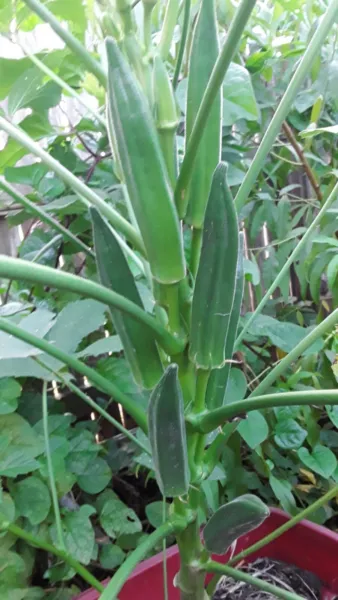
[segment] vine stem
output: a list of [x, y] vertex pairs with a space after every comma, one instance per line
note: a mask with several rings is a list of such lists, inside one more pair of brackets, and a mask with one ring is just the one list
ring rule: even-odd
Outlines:
[[65, 551], [65, 546], [60, 511], [56, 486], [53, 468], [49, 439], [48, 422], [48, 410], [47, 387], [47, 382], [43, 380], [42, 393], [42, 409], [43, 425], [45, 448], [46, 453], [49, 482], [52, 498], [58, 543], [61, 550]]
[[214, 561], [209, 561], [205, 564], [201, 564], [201, 568], [202, 568], [209, 572], [225, 575], [232, 578], [236, 581], [242, 581], [249, 585], [255, 586], [261, 590], [283, 600], [304, 600], [303, 597], [285, 590], [274, 585], [272, 585], [249, 574], [229, 566], [218, 563]]
[[144, 256], [145, 254], [144, 246], [139, 234], [131, 224], [125, 219], [112, 207], [108, 204], [89, 187], [49, 154], [33, 140], [19, 127], [11, 123], [5, 118], [0, 116], [0, 128], [24, 147], [38, 157], [52, 170], [59, 176], [61, 180], [71, 187], [74, 191], [85, 204], [96, 206], [100, 211], [116, 229], [122, 233]]
[[201, 102], [191, 134], [183, 161], [175, 190], [175, 201], [181, 218], [185, 217], [184, 212], [185, 201], [184, 197], [191, 175], [197, 153], [208, 118], [216, 96], [223, 82], [225, 75], [233, 57], [236, 53], [240, 43], [242, 34], [257, 0], [242, 0], [240, 5], [232, 21], [222, 50], [216, 62]]
[[107, 77], [106, 73], [98, 61], [94, 59], [85, 47], [69, 30], [64, 28], [58, 19], [38, 0], [24, 0], [25, 4], [41, 18], [44, 22], [48, 23], [55, 32], [65, 43], [81, 60], [88, 70], [93, 73], [103, 87], [106, 88], [107, 82]]
[[235, 202], [238, 213], [244, 205], [257, 180], [259, 174], [265, 163], [266, 158], [282, 125], [290, 110], [293, 102], [303, 82], [308, 75], [313, 62], [318, 56], [322, 45], [335, 22], [338, 12], [337, 0], [331, 0], [329, 5], [317, 29], [308, 45], [306, 50], [294, 74], [264, 135], [260, 145], [240, 187], [236, 196]]
[[55, 230], [60, 232], [64, 238], [77, 245], [78, 248], [92, 258], [95, 258], [95, 253], [85, 244], [71, 232], [69, 231], [55, 219], [49, 215], [41, 208], [27, 198], [6, 181], [2, 180], [0, 183], [0, 188], [13, 197], [13, 199], [23, 206], [31, 213], [38, 217], [42, 222], [46, 223]]
[[147, 432], [147, 417], [145, 412], [128, 396], [123, 392], [113, 383], [102, 376], [95, 370], [89, 367], [73, 356], [68, 354], [47, 341], [38, 337], [10, 322], [6, 319], [2, 317], [0, 320], [0, 330], [4, 331], [10, 335], [19, 339], [25, 342], [60, 361], [64, 364], [85, 376], [95, 385], [104, 392], [113, 397], [115, 401], [119, 402], [123, 407], [133, 418], [143, 431]]
[[32, 283], [39, 283], [60, 289], [77, 293], [86, 297], [94, 299], [105, 304], [121, 311], [150, 328], [153, 331], [156, 338], [169, 353], [176, 353], [182, 350], [186, 343], [174, 337], [161, 325], [157, 322], [155, 318], [133, 302], [121, 295], [97, 283], [69, 273], [53, 269], [53, 268], [35, 264], [25, 260], [9, 257], [2, 255], [0, 258], [0, 276], [10, 279], [28, 281]]
[[272, 294], [281, 283], [288, 272], [290, 266], [296, 259], [310, 238], [315, 229], [320, 223], [329, 208], [333, 203], [338, 195], [338, 184], [337, 182], [334, 188], [318, 213], [305, 233], [303, 237], [299, 242], [281, 269], [278, 275], [265, 294], [259, 303], [257, 307], [245, 324], [241, 332], [236, 341], [236, 347], [243, 340], [253, 321], [262, 311]]
[[31, 546], [39, 548], [60, 558], [76, 571], [89, 585], [100, 592], [104, 591], [104, 586], [82, 565], [74, 559], [71, 555], [51, 544], [40, 539], [13, 523], [0, 522], [0, 529], [7, 531], [26, 542]]
[[186, 417], [187, 422], [191, 425], [194, 431], [205, 433], [212, 431], [234, 417], [244, 416], [250, 411], [282, 406], [297, 406], [314, 404], [319, 406], [332, 405], [338, 405], [338, 390], [323, 390], [291, 392], [268, 394], [261, 396], [249, 397], [244, 400], [233, 402], [214, 410], [196, 415], [192, 414]]

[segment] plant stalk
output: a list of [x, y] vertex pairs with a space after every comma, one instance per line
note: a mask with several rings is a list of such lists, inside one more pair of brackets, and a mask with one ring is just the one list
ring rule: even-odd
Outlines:
[[301, 60], [273, 117], [269, 125], [258, 149], [247, 173], [234, 200], [238, 213], [244, 205], [258, 178], [260, 172], [270, 151], [276, 137], [291, 108], [293, 102], [303, 82], [309, 73], [313, 62], [320, 53], [320, 49], [334, 23], [338, 14], [338, 9], [337, 0], [331, 0], [329, 5]]
[[32, 283], [37, 283], [77, 293], [96, 300], [121, 311], [152, 329], [157, 340], [170, 354], [179, 352], [186, 346], [184, 341], [173, 336], [148, 313], [133, 302], [121, 295], [97, 283], [72, 274], [53, 269], [42, 265], [37, 265], [25, 260], [9, 257], [2, 255], [0, 258], [0, 277], [19, 280], [28, 281]]
[[197, 115], [194, 124], [179, 175], [175, 191], [175, 200], [178, 211], [181, 218], [185, 217], [185, 201], [184, 197], [188, 186], [197, 153], [210, 112], [217, 94], [222, 84], [229, 66], [238, 49], [242, 34], [257, 0], [242, 0], [231, 23], [226, 40], [212, 72], [207, 88], [205, 92]]
[[333, 203], [338, 195], [338, 184], [337, 182], [334, 188], [318, 213], [305, 233], [303, 237], [299, 242], [283, 266], [275, 279], [244, 326], [236, 341], [236, 347], [243, 340], [253, 321], [261, 312], [275, 290], [281, 283], [288, 272], [289, 268], [296, 259], [310, 238], [317, 226], [319, 225], [327, 211]]
[[138, 233], [130, 223], [125, 219], [113, 208], [103, 200], [90, 188], [83, 182], [75, 176], [66, 168], [49, 154], [28, 136], [25, 132], [15, 125], [12, 124], [4, 118], [0, 116], [0, 129], [2, 129], [11, 137], [28, 150], [38, 157], [68, 185], [72, 188], [75, 193], [78, 194], [80, 200], [85, 199], [85, 204], [95, 205], [117, 230], [124, 234], [127, 239], [143, 254], [145, 254], [143, 243]]
[[65, 43], [81, 60], [88, 70], [89, 72], [93, 73], [103, 87], [106, 88], [107, 82], [107, 77], [106, 73], [98, 61], [94, 59], [85, 47], [69, 30], [64, 28], [60, 22], [47, 7], [38, 0], [24, 0], [25, 4], [41, 18], [44, 22], [48, 23], [55, 32]]
[[0, 331], [4, 331], [10, 335], [15, 337], [37, 348], [43, 352], [59, 360], [70, 368], [85, 376], [95, 385], [100, 389], [122, 405], [125, 410], [130, 414], [143, 431], [147, 432], [147, 417], [144, 411], [135, 404], [134, 400], [128, 396], [112, 383], [101, 375], [95, 370], [89, 367], [73, 356], [68, 354], [47, 341], [38, 337], [14, 324], [2, 317], [0, 320]]
[[168, 0], [167, 2], [164, 20], [159, 45], [159, 51], [163, 60], [166, 61], [168, 57], [175, 27], [176, 26], [179, 9], [179, 0]]
[[191, 0], [185, 0], [184, 9], [183, 22], [181, 36], [177, 58], [175, 68], [173, 79], [173, 85], [174, 91], [177, 87], [177, 86], [184, 56], [188, 34], [190, 17], [191, 4]]

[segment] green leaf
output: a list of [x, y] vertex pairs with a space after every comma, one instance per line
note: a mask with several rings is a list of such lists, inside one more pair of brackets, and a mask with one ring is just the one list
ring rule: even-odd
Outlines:
[[123, 534], [132, 534], [142, 531], [142, 525], [135, 512], [124, 504], [112, 490], [105, 490], [98, 498], [96, 503], [99, 514], [100, 523], [107, 535], [113, 539], [117, 538]]
[[270, 514], [267, 506], [256, 496], [249, 494], [245, 494], [224, 505], [217, 510], [208, 522], [203, 531], [204, 543], [208, 551], [218, 554], [224, 554], [232, 544], [241, 536], [246, 534], [259, 526]]
[[[149, 522], [155, 529], [159, 527], [163, 522], [163, 502], [159, 501], [155, 501], [147, 505], [145, 509], [146, 515]], [[169, 516], [169, 509], [170, 505], [166, 502], [165, 515], [166, 520]]]
[[102, 304], [92, 299], [84, 299], [68, 303], [58, 315], [54, 325], [49, 333], [48, 338], [56, 346], [69, 353], [75, 352], [81, 340], [104, 324], [106, 307]]
[[334, 289], [335, 284], [337, 280], [338, 272], [338, 257], [337, 255], [333, 257], [333, 258], [329, 263], [327, 267], [327, 275], [329, 288], [333, 291]]
[[102, 546], [99, 555], [99, 561], [101, 565], [104, 569], [112, 570], [119, 566], [124, 560], [125, 554], [122, 549], [118, 546], [114, 544], [107, 544]]
[[292, 486], [290, 482], [282, 479], [278, 479], [274, 476], [270, 474], [269, 482], [272, 489], [275, 495], [278, 499], [283, 509], [290, 514], [296, 514], [297, 510], [295, 499], [292, 493]]
[[0, 584], [0, 593], [2, 598], [13, 600], [21, 600], [24, 596], [26, 592], [25, 577], [26, 566], [22, 557], [16, 553], [11, 551], [1, 552], [0, 553], [0, 571], [1, 575]]
[[258, 121], [259, 113], [252, 84], [250, 75], [246, 68], [239, 64], [235, 63], [231, 63], [224, 80], [223, 87], [223, 126], [231, 126], [240, 119], [245, 119], [249, 121]]
[[[153, 388], [160, 378], [163, 371], [156, 342], [153, 333], [143, 324], [118, 310], [110, 309], [114, 326], [121, 339], [125, 354], [136, 382], [146, 388]], [[112, 230], [96, 209], [91, 209], [91, 215], [93, 226], [94, 242], [97, 266], [101, 283], [106, 287], [122, 295], [136, 304], [141, 308], [144, 308], [137, 288], [134, 279], [120, 245]]]
[[[43, 250], [46, 244], [48, 244], [51, 240], [55, 238], [55, 231], [50, 231], [46, 232], [41, 229], [35, 229], [22, 243], [20, 247], [19, 256], [21, 258], [28, 261], [35, 261]], [[58, 250], [62, 242], [61, 238], [57, 238], [55, 244], [42, 254], [38, 260], [39, 263], [49, 266], [54, 266]]]
[[149, 431], [149, 439], [151, 447], [156, 479], [163, 496], [168, 497], [174, 497], [187, 493], [189, 485], [189, 473], [183, 399], [182, 392], [178, 378], [178, 367], [174, 364], [170, 364], [161, 379], [151, 394], [148, 411]]
[[[15, 505], [9, 493], [3, 491], [0, 501], [0, 522], [4, 524], [8, 523], [12, 523], [15, 519]], [[0, 537], [3, 537], [8, 532], [1, 532]]]
[[85, 474], [78, 476], [77, 481], [80, 488], [84, 491], [91, 494], [96, 494], [102, 491], [109, 483], [112, 477], [112, 473], [108, 465], [105, 460], [100, 457], [96, 457], [88, 466]]
[[325, 406], [328, 416], [335, 427], [338, 429], [338, 406], [337, 405], [333, 406]]
[[[0, 334], [0, 360], [5, 359], [24, 358], [37, 355], [42, 353], [38, 349], [1, 331]], [[39, 308], [21, 320], [19, 324], [21, 328], [39, 337], [43, 338], [53, 325], [54, 318], [54, 314], [45, 309]]]
[[240, 369], [232, 368], [229, 375], [229, 378], [224, 398], [224, 404], [230, 404], [230, 403], [244, 399], [246, 393], [247, 387], [247, 383], [246, 378], [244, 374]]
[[114, 353], [120, 353], [123, 349], [123, 347], [119, 336], [115, 335], [104, 338], [98, 340], [91, 344], [81, 351], [77, 353], [77, 357], [80, 358], [88, 356], [99, 356], [103, 354]]
[[247, 418], [241, 421], [237, 429], [244, 441], [248, 444], [250, 448], [254, 449], [267, 439], [269, 432], [269, 428], [265, 418], [259, 410], [255, 410], [248, 413]]
[[0, 475], [11, 477], [15, 477], [20, 474], [25, 474], [36, 469], [39, 465], [35, 459], [42, 451], [42, 445], [40, 440], [28, 422], [16, 413], [0, 416]]
[[[288, 353], [301, 341], [309, 334], [312, 328], [303, 328], [293, 323], [285, 322], [281, 322], [267, 315], [257, 315], [257, 316], [249, 328], [248, 332], [252, 335], [266, 337], [268, 337], [273, 345]], [[319, 339], [309, 348], [304, 352], [304, 356], [317, 352], [323, 347], [323, 340]], [[250, 313], [245, 316], [248, 320]]]
[[45, 520], [48, 515], [51, 505], [50, 493], [45, 483], [38, 477], [32, 476], [26, 478], [19, 482], [11, 484], [11, 491], [15, 504], [18, 515], [26, 517], [30, 521], [32, 525], [37, 525]]
[[301, 461], [311, 470], [326, 478], [330, 477], [334, 472], [337, 466], [337, 460], [333, 452], [328, 448], [319, 444], [317, 444], [313, 449], [311, 453], [307, 448], [303, 447], [298, 450], [298, 455]]
[[294, 419], [287, 419], [279, 421], [276, 425], [274, 439], [277, 445], [282, 448], [286, 449], [290, 449], [299, 448], [307, 437], [307, 431], [300, 426]]
[[58, 104], [61, 98], [61, 88], [54, 82], [44, 83], [44, 74], [38, 67], [34, 66], [27, 70], [17, 79], [12, 87], [8, 96], [8, 112], [11, 117], [19, 110], [23, 108], [30, 107], [38, 111], [44, 111]]
[[192, 304], [191, 333], [189, 352], [190, 359], [194, 362], [197, 368], [208, 369], [218, 368], [224, 365], [226, 340], [234, 297], [236, 278], [236, 271], [238, 256], [238, 223], [232, 196], [226, 181], [226, 167], [225, 163], [220, 163], [215, 171], [205, 214], [201, 254], [195, 284]]
[[[95, 534], [89, 517], [95, 510], [90, 505], [83, 505], [76, 511], [67, 513], [62, 519], [62, 525], [64, 538], [66, 549], [71, 556], [80, 562], [86, 565], [90, 562], [93, 553], [95, 541]], [[57, 544], [57, 537], [55, 525], [50, 528], [50, 532], [54, 543]]]
[[311, 138], [324, 133], [328, 133], [336, 135], [338, 134], [338, 124], [330, 126], [326, 127], [314, 128], [309, 128], [300, 132], [299, 135], [303, 138]]
[[0, 415], [8, 414], [14, 412], [18, 405], [18, 398], [20, 397], [22, 389], [19, 383], [15, 379], [6, 377], [8, 378], [0, 378]]

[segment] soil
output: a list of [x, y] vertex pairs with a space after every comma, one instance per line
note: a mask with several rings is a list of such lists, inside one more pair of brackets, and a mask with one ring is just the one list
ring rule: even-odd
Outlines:
[[[244, 565], [242, 570], [253, 576], [258, 577], [266, 582], [284, 589], [285, 590], [299, 595], [309, 600], [320, 600], [321, 582], [316, 576], [309, 572], [283, 562], [265, 558], [259, 558], [255, 562]], [[237, 582], [231, 578], [222, 576], [212, 600], [266, 600], [276, 598], [275, 596], [243, 582]]]

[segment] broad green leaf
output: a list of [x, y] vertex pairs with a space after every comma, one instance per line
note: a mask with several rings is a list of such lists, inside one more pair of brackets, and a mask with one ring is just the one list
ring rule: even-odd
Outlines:
[[62, 241], [61, 237], [57, 237], [55, 242], [52, 246], [48, 246], [48, 250], [43, 251], [46, 245], [50, 243], [55, 237], [55, 231], [44, 231], [41, 229], [35, 229], [23, 242], [20, 247], [19, 256], [21, 258], [28, 261], [36, 261], [40, 264], [50, 266], [54, 266], [58, 250], [61, 245]]
[[[41, 354], [41, 351], [32, 346], [1, 331], [0, 334], [0, 360], [5, 359], [24, 358]], [[22, 328], [38, 337], [44, 337], [53, 325], [54, 318], [54, 314], [48, 310], [41, 308], [39, 308], [21, 320], [19, 324]]]
[[232, 197], [226, 181], [226, 167], [225, 163], [220, 163], [216, 169], [213, 178], [205, 215], [201, 254], [195, 284], [192, 304], [191, 333], [189, 351], [190, 358], [195, 364], [197, 368], [208, 369], [218, 368], [224, 366], [226, 340], [234, 298], [238, 255], [238, 225], [236, 213]]
[[102, 546], [99, 555], [99, 561], [101, 565], [104, 569], [112, 570], [119, 566], [124, 560], [125, 554], [121, 548], [115, 544], [106, 544]]
[[124, 504], [112, 490], [105, 490], [98, 498], [96, 504], [99, 515], [100, 524], [108, 536], [114, 539], [118, 538], [121, 534], [132, 534], [142, 531], [142, 525], [135, 512]]
[[333, 473], [337, 466], [337, 459], [333, 452], [328, 448], [319, 444], [317, 444], [313, 449], [311, 453], [307, 448], [303, 447], [298, 450], [298, 455], [301, 461], [311, 470], [317, 473], [325, 478], [329, 478]]
[[[67, 513], [62, 519], [63, 535], [67, 552], [74, 558], [83, 564], [87, 565], [90, 561], [93, 553], [95, 541], [95, 536], [93, 527], [89, 518], [95, 511], [90, 505], [83, 505], [76, 511]], [[53, 542], [57, 544], [57, 537], [55, 525], [53, 525], [50, 530]]]
[[280, 448], [289, 449], [299, 448], [307, 437], [307, 431], [300, 426], [294, 419], [287, 419], [278, 421], [275, 427], [275, 432], [274, 439], [276, 443]]
[[146, 409], [148, 405], [149, 394], [146, 390], [142, 390], [139, 386], [137, 386], [129, 368], [127, 361], [123, 358], [112, 356], [107, 358], [102, 358], [97, 362], [96, 367], [100, 374], [109, 379], [112, 379], [117, 386], [124, 390], [125, 393], [133, 397], [134, 401], [138, 403]]
[[9, 167], [5, 169], [5, 177], [7, 182], [21, 184], [31, 185], [32, 187], [36, 187], [39, 183], [41, 179], [45, 176], [48, 171], [48, 167], [47, 167], [41, 163], [33, 163], [35, 164], [25, 166], [13, 167]]
[[2, 57], [0, 63], [0, 101], [7, 97], [15, 83], [22, 75], [26, 71], [30, 68], [32, 64], [31, 60], [27, 57], [20, 59], [10, 59]]
[[[115, 328], [121, 339], [125, 354], [136, 382], [143, 387], [151, 389], [158, 381], [161, 376], [163, 369], [155, 339], [153, 333], [143, 324], [117, 310], [109, 308]], [[96, 209], [91, 209], [91, 215], [93, 226], [94, 242], [97, 266], [100, 280], [103, 285], [122, 295], [136, 304], [141, 308], [144, 308], [132, 274], [118, 240], [108, 224]]]
[[32, 525], [37, 525], [45, 520], [48, 515], [51, 505], [50, 493], [47, 486], [42, 480], [35, 476], [31, 476], [11, 485], [11, 490], [18, 516], [24, 516], [30, 521]]
[[[25, 577], [26, 566], [22, 557], [18, 554], [12, 551], [5, 551], [7, 552], [0, 551], [0, 571], [1, 575], [0, 582], [0, 594], [4, 593], [1, 598], [13, 600], [20, 600], [24, 597], [26, 592]], [[23, 595], [19, 595], [23, 593]]]
[[[303, 328], [293, 323], [285, 322], [281, 322], [267, 315], [258, 315], [250, 326], [248, 332], [252, 335], [266, 337], [268, 337], [273, 345], [288, 353], [305, 337], [309, 334], [312, 328]], [[309, 348], [304, 352], [304, 356], [317, 352], [323, 347], [323, 342], [320, 338]], [[249, 318], [249, 313], [245, 319]]]
[[[53, 132], [53, 128], [49, 121], [45, 112], [40, 113], [34, 113], [24, 118], [20, 123], [20, 128], [24, 130], [32, 139], [36, 141], [46, 137]], [[12, 138], [9, 138], [4, 149], [1, 150], [0, 157], [0, 172], [1, 174], [6, 167], [15, 165], [20, 159], [28, 153], [24, 147]]]
[[[15, 519], [15, 505], [12, 498], [9, 493], [3, 492], [1, 496], [0, 503], [0, 523], [12, 523]], [[0, 537], [3, 537], [8, 532], [0, 533]]]
[[217, 510], [208, 522], [203, 531], [204, 543], [208, 551], [218, 554], [224, 554], [232, 544], [241, 536], [257, 528], [269, 515], [269, 508], [257, 497], [250, 494], [245, 494], [224, 505]]
[[168, 497], [174, 497], [187, 493], [189, 485], [189, 473], [183, 399], [182, 392], [178, 378], [178, 366], [172, 363], [167, 369], [159, 382], [151, 394], [148, 411], [149, 433], [149, 439], [151, 447], [156, 479], [163, 496]]
[[252, 84], [250, 75], [246, 68], [239, 64], [235, 63], [231, 63], [224, 80], [223, 87], [223, 126], [231, 126], [239, 120], [244, 119], [250, 121], [258, 121], [259, 113]]
[[247, 383], [246, 378], [244, 374], [240, 369], [236, 368], [232, 368], [230, 372], [227, 386], [224, 397], [224, 404], [230, 404], [230, 403], [244, 399], [246, 393], [247, 387]]
[[8, 96], [8, 109], [9, 115], [13, 116], [16, 111], [29, 106], [38, 111], [44, 111], [58, 104], [61, 98], [61, 88], [53, 82], [44, 83], [44, 74], [38, 67], [34, 66], [26, 71], [17, 79], [12, 87]]
[[336, 405], [334, 406], [326, 406], [326, 410], [329, 417], [331, 421], [338, 430], [338, 406]]
[[72, 438], [69, 443], [66, 461], [67, 468], [73, 473], [77, 475], [85, 475], [88, 467], [92, 462], [94, 457], [96, 457], [99, 451], [99, 447], [92, 433], [87, 430], [83, 430]]
[[327, 267], [327, 275], [328, 283], [330, 290], [334, 291], [334, 287], [337, 281], [338, 271], [338, 256], [336, 255], [331, 260]]
[[[149, 522], [155, 529], [159, 527], [163, 522], [163, 502], [159, 501], [155, 501], [147, 505], [145, 509], [146, 515]], [[170, 505], [166, 502], [165, 511], [165, 521], [169, 516], [169, 509]]]
[[0, 379], [0, 415], [8, 414], [14, 412], [18, 405], [18, 398], [20, 397], [22, 389], [20, 384], [16, 380], [12, 378], [7, 377]]
[[91, 494], [96, 494], [100, 492], [107, 486], [110, 481], [112, 477], [112, 473], [108, 465], [105, 460], [100, 457], [96, 457], [88, 466], [85, 473], [77, 477], [77, 481], [80, 488], [84, 491]]
[[282, 479], [277, 479], [274, 475], [270, 475], [269, 480], [270, 485], [275, 495], [279, 501], [283, 509], [290, 514], [295, 514], [297, 511], [296, 502], [294, 497], [292, 493], [292, 485], [289, 481]]
[[259, 410], [255, 410], [248, 413], [245, 419], [241, 421], [237, 429], [241, 436], [248, 445], [253, 449], [257, 448], [260, 444], [266, 440], [269, 434], [269, 428], [265, 418]]
[[81, 351], [76, 354], [78, 358], [89, 356], [99, 356], [103, 354], [114, 353], [118, 353], [122, 351], [123, 347], [119, 336], [115, 335], [100, 339], [95, 342], [91, 344]]
[[69, 353], [75, 352], [81, 340], [104, 324], [106, 307], [102, 304], [92, 299], [84, 299], [71, 302], [65, 306], [58, 315], [54, 325], [50, 331], [48, 337], [49, 341], [53, 342], [56, 346]]
[[326, 127], [314, 128], [309, 127], [309, 128], [300, 132], [299, 135], [303, 138], [311, 138], [320, 135], [324, 133], [329, 133], [334, 135], [338, 135], [338, 124], [330, 126]]
[[24, 474], [36, 470], [39, 465], [35, 458], [42, 452], [43, 448], [40, 439], [26, 420], [16, 413], [14, 413], [0, 416], [0, 475], [11, 477], [15, 477], [20, 474]]

